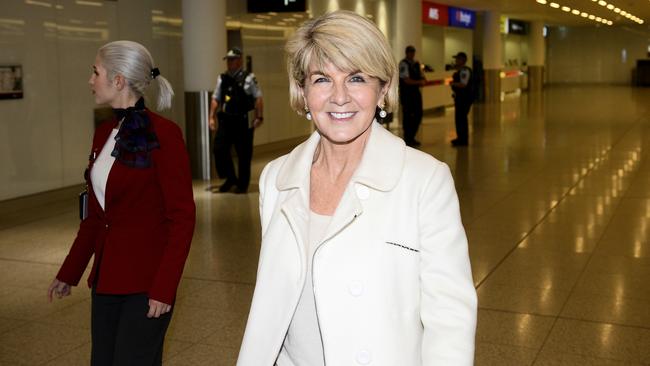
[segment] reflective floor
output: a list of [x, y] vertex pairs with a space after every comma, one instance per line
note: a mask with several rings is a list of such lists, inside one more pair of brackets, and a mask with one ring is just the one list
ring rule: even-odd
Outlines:
[[[508, 95], [500, 105], [478, 105], [473, 108], [471, 142], [468, 148], [452, 148], [448, 142], [454, 137], [453, 112], [427, 115], [421, 132], [422, 149], [448, 164], [454, 173], [464, 222], [469, 239], [473, 271], [479, 299], [476, 365], [650, 365], [650, 90], [608, 86], [604, 87], [553, 87], [538, 95]], [[0, 203], [0, 365], [88, 365], [89, 356], [89, 289], [75, 288], [70, 298], [50, 304], [46, 301], [45, 291], [70, 246], [78, 224], [73, 190], [65, 190], [31, 199]], [[255, 279], [260, 237], [256, 187], [247, 195], [211, 193], [208, 183], [195, 183], [198, 223], [166, 344], [164, 365], [233, 365], [238, 352]], [[255, 179], [266, 162], [283, 151], [255, 157], [254, 171]]]

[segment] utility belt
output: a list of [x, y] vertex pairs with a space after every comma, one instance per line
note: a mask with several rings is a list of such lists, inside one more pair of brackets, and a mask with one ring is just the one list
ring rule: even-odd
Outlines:
[[247, 121], [248, 119], [248, 112], [242, 113], [229, 113], [221, 111], [217, 112], [217, 114], [218, 120], [238, 120]]
[[248, 113], [240, 114], [229, 113], [223, 112], [217, 112], [218, 122], [221, 126], [229, 129], [232, 128], [239, 129], [248, 128], [252, 128], [249, 122]]

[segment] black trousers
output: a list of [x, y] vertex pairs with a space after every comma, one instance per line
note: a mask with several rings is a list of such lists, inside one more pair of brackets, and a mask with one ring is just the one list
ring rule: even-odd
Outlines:
[[171, 312], [162, 315], [158, 318], [147, 318], [148, 307], [148, 298], [147, 294], [111, 295], [96, 294], [93, 288], [92, 295], [91, 324], [92, 347], [91, 356], [91, 366], [157, 366], [162, 365], [163, 344], [166, 331], [171, 319]]
[[423, 108], [421, 92], [415, 93], [407, 93], [403, 94], [401, 99], [402, 109], [402, 123], [404, 134], [404, 140], [408, 143], [413, 142], [414, 140], [422, 120], [423, 112], [422, 108]]
[[468, 115], [472, 104], [472, 100], [457, 97], [454, 99], [455, 111], [455, 124], [457, 136], [458, 140], [462, 142], [467, 142], [468, 140], [469, 129], [468, 126]]
[[[248, 127], [248, 119], [246, 115], [238, 116], [219, 114], [218, 119], [218, 126], [214, 142], [214, 157], [217, 173], [220, 178], [224, 178], [234, 183], [240, 188], [247, 189], [250, 182], [253, 145], [254, 129]], [[238, 160], [238, 175], [235, 171], [231, 149], [233, 145], [237, 154]]]

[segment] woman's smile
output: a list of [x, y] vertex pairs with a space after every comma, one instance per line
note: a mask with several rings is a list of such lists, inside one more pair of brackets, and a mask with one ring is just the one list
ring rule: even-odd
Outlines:
[[329, 112], [329, 115], [334, 119], [340, 121], [346, 121], [351, 119], [356, 113], [357, 112]]

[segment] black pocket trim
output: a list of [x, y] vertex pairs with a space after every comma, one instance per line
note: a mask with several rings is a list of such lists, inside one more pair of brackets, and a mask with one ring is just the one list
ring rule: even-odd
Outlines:
[[386, 241], [385, 243], [388, 244], [403, 248], [408, 250], [416, 252], [421, 252], [417, 249], [416, 249], [406, 246], [393, 242]]

